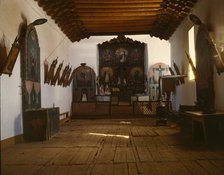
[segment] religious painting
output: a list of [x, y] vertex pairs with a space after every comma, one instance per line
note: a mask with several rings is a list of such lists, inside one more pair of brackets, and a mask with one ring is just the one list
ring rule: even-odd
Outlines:
[[[1, 74], [1, 73], [8, 74], [10, 76], [11, 76], [14, 66], [18, 56], [21, 49], [21, 45], [24, 38], [25, 32], [27, 27], [25, 23], [21, 23], [19, 28], [19, 32], [17, 36], [15, 38], [14, 42], [13, 42], [8, 55], [7, 57], [6, 47], [4, 41], [4, 34], [3, 36], [3, 40], [1, 43], [0, 50], [0, 76]], [[2, 44], [3, 41], [3, 45]], [[3, 55], [3, 59], [2, 57]]]
[[104, 62], [108, 62], [112, 61], [113, 57], [113, 51], [110, 49], [106, 48], [106, 49], [102, 51], [101, 57], [101, 61]]
[[140, 81], [141, 82], [143, 78], [143, 71], [141, 67], [133, 67], [130, 72], [131, 78], [132, 79], [134, 83], [136, 83]]
[[89, 86], [91, 85], [92, 75], [89, 69], [83, 69], [81, 70], [77, 70], [77, 72], [75, 76], [76, 76], [77, 84], [77, 86]]
[[117, 62], [123, 63], [127, 61], [128, 55], [128, 50], [125, 48], [118, 48], [115, 52]]
[[91, 68], [84, 63], [81, 63], [81, 66], [77, 67], [74, 71], [73, 82], [73, 101], [91, 101], [95, 100], [96, 90], [96, 78], [95, 73], [92, 68]]
[[133, 61], [138, 61], [142, 58], [142, 54], [144, 54], [139, 50], [141, 49], [135, 48], [131, 51], [131, 54], [130, 55]]
[[6, 46], [5, 47], [4, 42], [2, 46], [0, 46], [1, 55], [0, 59], [1, 57], [0, 70], [0, 75], [1, 73], [8, 74], [10, 77], [12, 73], [12, 71], [13, 69], [17, 58], [20, 50], [19, 47], [19, 40], [16, 36], [16, 38], [13, 43], [9, 53], [7, 57]]
[[40, 51], [38, 38], [37, 33], [35, 28], [31, 23], [27, 28], [26, 36], [25, 37], [24, 50], [22, 54], [22, 69], [23, 93], [23, 106], [24, 110], [32, 109], [36, 109], [41, 107], [41, 94], [40, 73]]
[[2, 73], [9, 74], [9, 77], [12, 73], [12, 71], [14, 66], [19, 53], [19, 48], [17, 46], [13, 45], [10, 50], [9, 55], [8, 55], [6, 64], [4, 66], [4, 70], [3, 68]]

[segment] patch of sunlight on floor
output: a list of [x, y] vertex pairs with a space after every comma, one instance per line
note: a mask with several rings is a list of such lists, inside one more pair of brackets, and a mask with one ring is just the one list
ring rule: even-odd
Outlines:
[[91, 135], [101, 136], [110, 137], [118, 137], [122, 138], [129, 139], [129, 136], [125, 135], [119, 135], [111, 134], [97, 133], [88, 133]]
[[131, 122], [121, 121], [120, 120], [120, 124], [131, 124]]

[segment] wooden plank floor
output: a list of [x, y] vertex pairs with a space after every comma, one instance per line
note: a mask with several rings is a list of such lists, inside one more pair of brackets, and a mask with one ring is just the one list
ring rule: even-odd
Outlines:
[[31, 142], [19, 144], [3, 150], [2, 155], [3, 175], [70, 175], [150, 175], [188, 175], [192, 174], [199, 175], [224, 175], [224, 148], [208, 147], [192, 144], [190, 133], [170, 123], [166, 126], [155, 126], [155, 119], [151, 118], [129, 119], [125, 119], [106, 119], [84, 120], [77, 120], [71, 121], [62, 126], [59, 133], [49, 141], [41, 142]]

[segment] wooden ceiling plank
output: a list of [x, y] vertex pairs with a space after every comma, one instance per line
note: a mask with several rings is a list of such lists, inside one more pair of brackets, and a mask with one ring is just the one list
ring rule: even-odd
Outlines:
[[76, 2], [76, 4], [79, 3], [98, 3], [109, 4], [107, 3], [111, 4], [116, 3], [116, 4], [120, 4], [135, 3], [161, 3], [164, 1], [162, 0], [127, 0], [129, 1], [125, 0], [73, 0], [75, 4]]
[[122, 33], [127, 32], [136, 32], [137, 33], [139, 31], [148, 31], [149, 32], [150, 31], [150, 27], [146, 28], [142, 28], [136, 29], [128, 29], [122, 28], [124, 29], [110, 30], [88, 30], [88, 33], [97, 33], [95, 32], [99, 33], [101, 32], [104, 33], [110, 33], [114, 32], [119, 33], [124, 32]]
[[150, 30], [152, 26], [144, 26], [136, 28], [135, 28], [131, 26], [129, 27], [116, 28], [108, 29], [103, 28], [105, 29], [101, 28], [102, 29], [96, 28], [87, 29], [88, 33], [97, 32], [118, 32], [133, 31], [144, 30], [148, 30], [148, 31]]
[[123, 21], [138, 20], [146, 20], [155, 19], [156, 14], [155, 16], [135, 16], [125, 17], [121, 16], [109, 17], [110, 16], [98, 17], [93, 16], [85, 17], [80, 17], [80, 20], [84, 21], [83, 22], [83, 23], [91, 21], [97, 21], [102, 22], [107, 20], [116, 21]]
[[94, 26], [92, 27], [97, 26], [106, 26], [104, 27], [113, 26], [123, 26], [132, 25], [136, 26], [144, 24], [148, 25], [153, 23], [155, 21], [153, 20], [143, 20], [141, 21], [134, 21], [128, 22], [130, 21], [115, 22], [110, 22], [94, 23], [84, 23], [84, 25], [89, 27], [90, 26]]
[[111, 28], [106, 27], [108, 26], [103, 25], [99, 25], [91, 26], [93, 25], [89, 26], [87, 24], [86, 29], [91, 29], [89, 28], [94, 29], [98, 29], [96, 28], [101, 29], [109, 29], [109, 30], [118, 28], [122, 28], [131, 27], [136, 28], [140, 27], [138, 28], [143, 27], [150, 26], [154, 25], [151, 23], [143, 24], [145, 23], [141, 23], [138, 25], [133, 24], [119, 25], [113, 25], [109, 27]]
[[122, 17], [120, 16], [124, 17], [127, 16], [125, 17], [137, 16], [135, 17], [140, 16], [146, 16], [144, 17], [150, 16], [154, 16], [160, 13], [158, 12], [160, 11], [154, 12], [137, 12], [119, 13], [120, 12], [114, 13], [107, 13], [105, 10], [105, 13], [86, 13], [88, 12], [84, 13], [79, 13], [79, 17], [111, 17], [109, 18], [118, 17]]
[[110, 8], [108, 9], [114, 8], [114, 9], [133, 8], [159, 8], [162, 6], [158, 3], [159, 4], [147, 4], [141, 3], [139, 4], [115, 4], [111, 5], [105, 4], [77, 4], [75, 5], [78, 10], [79, 8], [86, 9], [96, 9], [103, 8], [101, 9], [106, 9]]
[[[149, 26], [149, 25], [151, 26], [153, 22], [150, 22], [146, 23], [137, 23], [139, 24], [135, 23], [131, 23], [117, 24], [110, 25], [111, 29], [112, 27], [114, 28], [119, 27], [134, 26], [136, 27], [141, 26]], [[109, 25], [107, 24], [94, 24], [90, 25], [92, 24], [88, 24], [84, 26], [87, 28], [98, 28], [96, 27], [100, 28], [108, 28], [107, 26]]]
[[119, 34], [126, 35], [138, 35], [145, 34], [149, 34], [149, 31], [145, 30], [141, 30], [143, 31], [133, 31], [125, 32], [127, 31], [119, 32], [90, 32], [89, 34], [92, 36], [98, 36], [113, 35], [121, 35]]
[[145, 23], [153, 21], [156, 19], [153, 17], [149, 17], [144, 19], [140, 19], [134, 20], [136, 19], [122, 20], [117, 21], [119, 20], [113, 20], [97, 21], [88, 21], [85, 23], [85, 21], [83, 21], [83, 24], [90, 24], [90, 25], [93, 24], [109, 24], [107, 25], [113, 24], [117, 24], [121, 23], [119, 24], [126, 23], [134, 23], [139, 24], [137, 23], [147, 22]]
[[151, 12], [160, 10], [163, 8], [157, 7], [155, 9], [155, 7], [137, 8], [121, 8], [117, 9], [113, 8], [90, 8], [92, 9], [88, 8], [79, 8], [77, 7], [76, 9], [77, 13], [87, 13], [85, 12], [90, 13], [110, 13], [125, 12], [146, 12], [153, 11]]

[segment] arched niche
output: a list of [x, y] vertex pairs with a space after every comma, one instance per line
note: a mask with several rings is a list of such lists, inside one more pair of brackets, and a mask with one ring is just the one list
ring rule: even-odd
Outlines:
[[96, 75], [93, 69], [85, 64], [86, 63], [82, 63], [80, 66], [75, 69], [73, 81], [73, 102], [78, 101], [95, 101], [96, 93], [96, 85], [95, 83], [96, 79]]
[[170, 75], [169, 67], [170, 66], [164, 63], [160, 62], [158, 63], [157, 63], [151, 66], [149, 69], [148, 76], [149, 74], [149, 89], [150, 99], [152, 100], [156, 100], [158, 99], [159, 91], [159, 77], [165, 75]]

